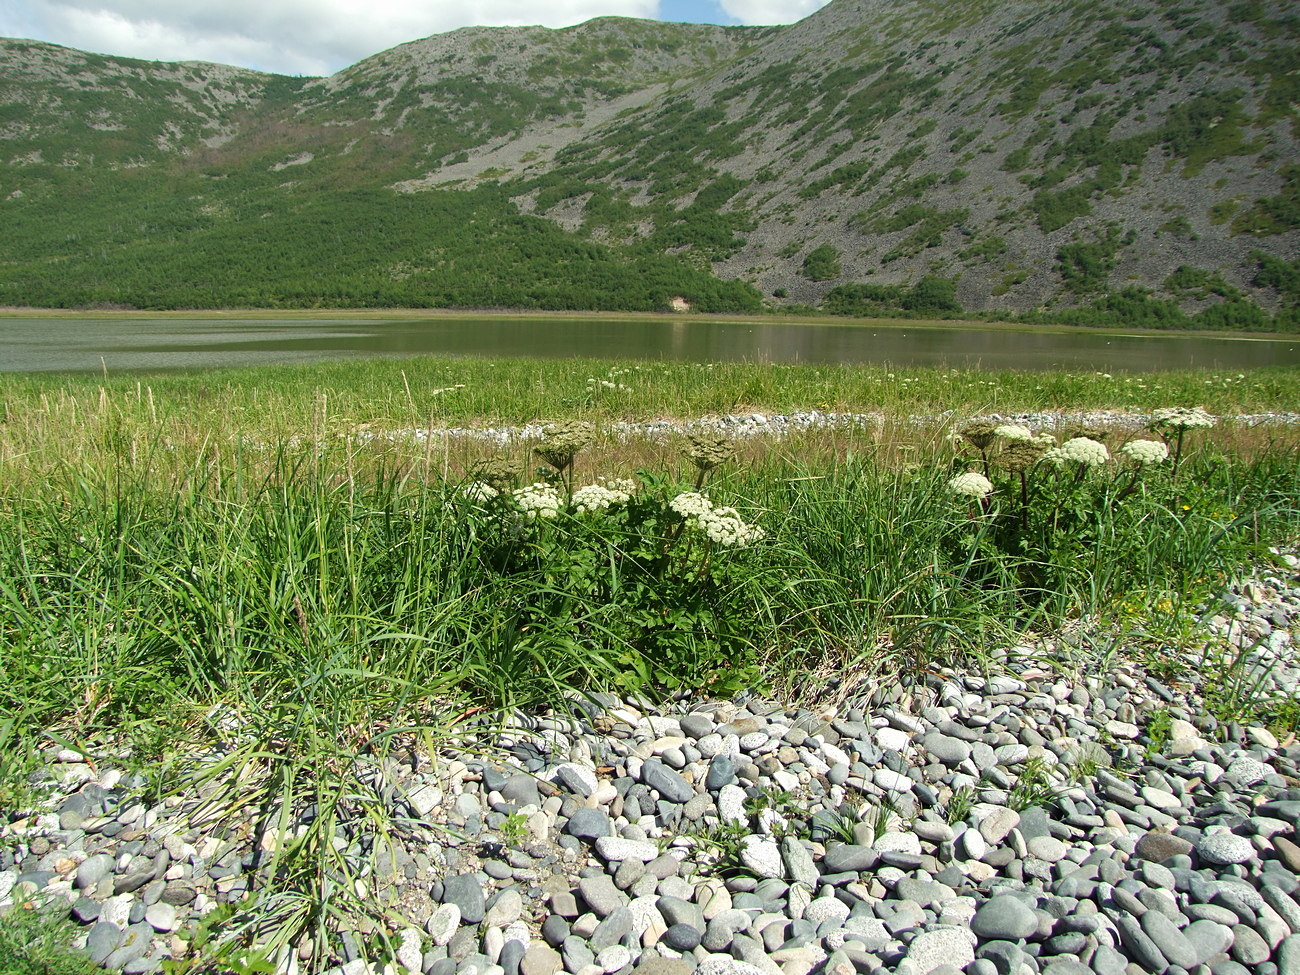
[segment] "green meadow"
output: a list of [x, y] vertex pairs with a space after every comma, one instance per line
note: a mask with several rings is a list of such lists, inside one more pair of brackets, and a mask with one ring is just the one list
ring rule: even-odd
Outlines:
[[[377, 909], [324, 882], [351, 869], [330, 840], [340, 822], [383, 824], [384, 804], [356, 777], [399, 745], [433, 754], [467, 717], [558, 708], [573, 694], [605, 690], [652, 699], [750, 690], [812, 701], [882, 679], [921, 680], [941, 667], [986, 668], [992, 648], [1084, 625], [1095, 653], [1165, 656], [1170, 645], [1194, 649], [1223, 677], [1207, 691], [1215, 712], [1293, 730], [1300, 719], [1295, 703], [1254, 697], [1229, 679], [1238, 660], [1197, 631], [1194, 619], [1241, 566], [1267, 559], [1300, 530], [1300, 428], [1238, 421], [1234, 416], [1300, 410], [1297, 369], [1108, 375], [832, 367], [412, 359], [126, 377], [0, 376], [0, 630], [6, 679], [0, 685], [0, 805], [17, 809], [32, 801], [38, 748], [70, 745], [138, 769], [155, 797], [198, 789], [228, 797], [227, 814], [248, 818], [314, 803], [320, 816], [282, 850], [264, 899], [289, 939], [330, 930], [332, 911]], [[616, 436], [619, 422], [803, 410], [864, 414], [859, 424], [732, 441], [710, 433]], [[1095, 429], [1086, 417], [1018, 431], [970, 422], [981, 415], [1111, 409], [1146, 414], [1165, 407], [1200, 408], [1220, 418], [1213, 426]], [[446, 431], [549, 423], [543, 439], [496, 441]], [[1063, 659], [1061, 666], [1096, 666], [1097, 659]]]

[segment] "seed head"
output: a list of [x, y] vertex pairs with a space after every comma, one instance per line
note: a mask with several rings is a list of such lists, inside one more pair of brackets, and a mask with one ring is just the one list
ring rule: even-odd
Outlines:
[[979, 451], [983, 452], [991, 445], [997, 434], [998, 424], [987, 421], [974, 421], [960, 431], [960, 435]]
[[699, 470], [706, 472], [722, 465], [734, 457], [736, 452], [735, 444], [730, 438], [722, 434], [708, 433], [687, 433], [688, 446], [685, 452]]
[[585, 421], [571, 420], [543, 427], [543, 440], [534, 450], [535, 454], [559, 471], [563, 471], [571, 466], [577, 453], [593, 441], [595, 434], [595, 430], [592, 424]]

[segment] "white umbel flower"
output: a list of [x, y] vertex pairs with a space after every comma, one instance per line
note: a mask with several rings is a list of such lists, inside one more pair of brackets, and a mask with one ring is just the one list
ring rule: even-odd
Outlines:
[[1110, 458], [1109, 450], [1101, 443], [1088, 437], [1075, 437], [1065, 442], [1060, 449], [1065, 460], [1073, 461], [1086, 466], [1094, 466], [1105, 464]]
[[548, 519], [557, 517], [562, 504], [559, 492], [553, 487], [543, 482], [538, 482], [518, 489], [512, 492], [516, 503], [529, 519], [544, 518]]
[[471, 502], [483, 504], [499, 496], [499, 491], [483, 481], [475, 481], [464, 487], [461, 492], [465, 498]]
[[1169, 452], [1167, 445], [1161, 441], [1143, 440], [1132, 440], [1120, 447], [1119, 452], [1140, 465], [1146, 465], [1160, 463], [1168, 458]]
[[674, 511], [685, 518], [697, 517], [713, 509], [712, 503], [705, 495], [695, 492], [684, 492], [679, 494], [670, 501], [668, 506]]
[[744, 547], [759, 541], [767, 535], [760, 526], [746, 524], [735, 509], [727, 507], [720, 507], [702, 511], [698, 516], [698, 525], [710, 540], [725, 547]]
[[1152, 418], [1153, 425], [1178, 429], [1209, 428], [1216, 424], [1216, 419], [1201, 408], [1174, 407], [1157, 409], [1153, 411]]
[[604, 484], [594, 484], [581, 487], [573, 492], [572, 503], [577, 513], [595, 513], [616, 505], [626, 503], [631, 497], [631, 491], [622, 489], [623, 481]]
[[1034, 439], [1034, 435], [1028, 427], [1021, 424], [1010, 423], [1000, 425], [993, 430], [995, 435], [1004, 439], [1016, 441], [1030, 441]]
[[982, 499], [994, 491], [993, 485], [988, 478], [977, 472], [965, 472], [950, 479], [948, 483], [949, 490], [958, 495]]

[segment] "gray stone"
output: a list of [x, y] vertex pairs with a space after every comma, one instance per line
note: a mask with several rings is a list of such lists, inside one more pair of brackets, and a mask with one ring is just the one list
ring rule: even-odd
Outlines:
[[968, 743], [956, 738], [944, 736], [936, 732], [931, 732], [922, 738], [922, 743], [927, 752], [939, 761], [948, 766], [957, 766], [971, 757], [971, 747]]
[[710, 761], [705, 782], [706, 788], [711, 792], [715, 792], [724, 786], [735, 784], [737, 777], [735, 761], [731, 756], [724, 754], [718, 754]]
[[980, 833], [989, 844], [995, 846], [1000, 844], [1020, 821], [1020, 815], [1015, 810], [1005, 807], [996, 807], [980, 821], [978, 828]]
[[509, 887], [499, 892], [485, 911], [483, 922], [488, 927], [504, 927], [519, 919], [523, 906], [523, 899], [519, 890], [514, 887]]
[[1268, 944], [1251, 926], [1240, 924], [1233, 928], [1233, 943], [1231, 949], [1231, 957], [1241, 964], [1249, 968], [1260, 964], [1268, 959], [1271, 952]]
[[992, 940], [1018, 941], [1029, 937], [1038, 930], [1038, 918], [1035, 912], [1017, 897], [1003, 893], [992, 898], [977, 910], [971, 922], [971, 930], [983, 939]]
[[591, 910], [601, 918], [605, 918], [621, 907], [626, 906], [629, 900], [628, 896], [617, 888], [613, 879], [606, 874], [596, 876], [580, 878], [579, 891]]
[[98, 965], [102, 965], [104, 961], [121, 943], [124, 936], [123, 930], [114, 924], [100, 921], [96, 923], [91, 929], [88, 935], [86, 949], [92, 962]]
[[541, 800], [536, 778], [529, 774], [520, 772], [512, 774], [500, 790], [502, 796], [506, 801], [519, 805], [541, 805]]
[[483, 919], [486, 908], [485, 894], [478, 878], [475, 874], [465, 873], [451, 876], [443, 881], [443, 889], [442, 902], [455, 904], [460, 912], [461, 919], [470, 924], [479, 924]]
[[633, 915], [627, 907], [620, 907], [602, 920], [589, 939], [589, 943], [593, 951], [598, 952], [619, 942], [633, 931]]
[[1300, 975], [1300, 933], [1293, 933], [1280, 944], [1276, 952], [1275, 957], [1279, 975]]
[[1183, 838], [1166, 832], [1153, 831], [1147, 833], [1139, 839], [1134, 851], [1137, 856], [1148, 861], [1158, 862], [1166, 860], [1173, 856], [1189, 854], [1193, 848], [1193, 844]]
[[564, 829], [567, 834], [584, 840], [593, 840], [613, 834], [613, 826], [610, 817], [602, 810], [583, 807], [576, 810], [569, 818]]
[[1147, 971], [1158, 974], [1168, 969], [1168, 962], [1162, 952], [1140, 927], [1139, 922], [1130, 916], [1122, 915], [1115, 920], [1115, 925], [1119, 932], [1124, 947], [1132, 958]]
[[680, 774], [659, 760], [651, 758], [644, 761], [640, 773], [640, 779], [647, 786], [658, 791], [663, 798], [672, 802], [685, 803], [695, 795], [694, 789]]
[[[1232, 929], [1228, 926], [1211, 920], [1195, 920], [1183, 930], [1183, 934], [1195, 953], [1195, 965], [1204, 964], [1217, 955], [1227, 952], [1233, 941]], [[1184, 966], [1190, 968], [1195, 966]]]
[[1169, 962], [1189, 970], [1198, 963], [1196, 950], [1192, 944], [1169, 918], [1158, 910], [1150, 910], [1141, 917], [1140, 925], [1142, 929]]
[[594, 794], [599, 784], [596, 774], [593, 769], [573, 763], [565, 763], [555, 767], [555, 779], [569, 791], [575, 795], [584, 798], [588, 798]]
[[822, 873], [833, 874], [871, 870], [879, 863], [880, 853], [872, 847], [852, 844], [840, 844], [827, 850], [822, 859]]
[[798, 838], [786, 835], [781, 842], [781, 856], [786, 869], [786, 875], [794, 882], [803, 884], [810, 888], [815, 887], [819, 875], [811, 854]]
[[661, 937], [661, 942], [674, 950], [682, 952], [688, 952], [693, 950], [701, 944], [702, 932], [693, 925], [682, 923], [670, 925]]
[[561, 951], [564, 967], [568, 972], [577, 973], [587, 966], [594, 964], [595, 958], [595, 953], [585, 940], [579, 936], [575, 935], [566, 938], [561, 947]]

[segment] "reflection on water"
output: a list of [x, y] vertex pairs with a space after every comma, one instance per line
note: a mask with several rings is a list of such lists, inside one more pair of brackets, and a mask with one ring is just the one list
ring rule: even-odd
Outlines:
[[907, 323], [862, 326], [724, 322], [677, 318], [625, 321], [582, 319], [540, 320], [522, 317], [517, 319], [428, 318], [342, 320], [190, 319], [122, 319], [102, 320], [0, 319], [0, 371], [18, 372], [181, 369], [428, 354], [494, 357], [583, 357], [704, 362], [736, 361], [921, 365], [1049, 370], [1152, 371], [1182, 368], [1248, 369], [1268, 365], [1300, 365], [1300, 339], [1281, 340], [1153, 334], [1127, 335], [1080, 331], [1031, 332], [1005, 327], [920, 327]]

